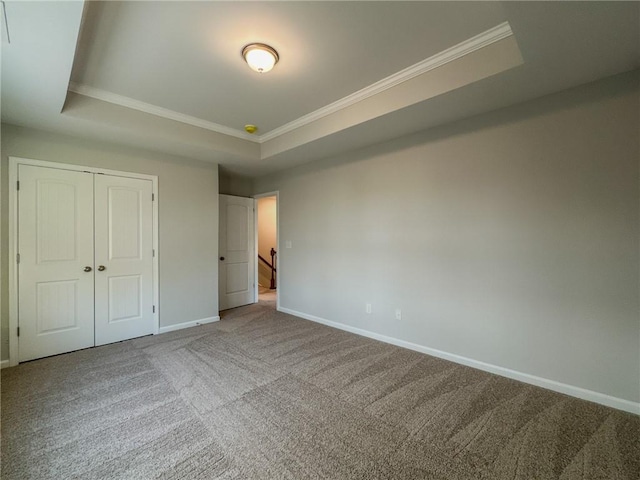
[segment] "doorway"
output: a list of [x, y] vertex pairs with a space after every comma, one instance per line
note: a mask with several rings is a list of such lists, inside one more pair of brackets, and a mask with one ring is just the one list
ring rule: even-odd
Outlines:
[[279, 302], [279, 294], [278, 289], [279, 281], [278, 242], [278, 195], [276, 191], [255, 196], [256, 200], [256, 274], [257, 281], [256, 298], [261, 305], [277, 309]]

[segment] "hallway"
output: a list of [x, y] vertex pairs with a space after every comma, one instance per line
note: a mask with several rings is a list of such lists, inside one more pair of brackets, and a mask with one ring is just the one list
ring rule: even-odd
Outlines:
[[259, 285], [259, 305], [271, 308], [275, 310], [277, 305], [277, 291]]

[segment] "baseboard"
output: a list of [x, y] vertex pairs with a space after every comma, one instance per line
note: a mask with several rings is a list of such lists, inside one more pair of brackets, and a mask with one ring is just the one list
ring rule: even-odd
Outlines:
[[182, 329], [187, 328], [193, 327], [210, 323], [216, 322], [220, 320], [220, 316], [213, 316], [215, 317], [210, 317], [178, 324], [161, 327], [159, 329], [160, 334]]
[[630, 401], [548, 379], [513, 370], [424, 346], [333, 321], [282, 307], [278, 307], [278, 311], [332, 327], [394, 345], [423, 353], [484, 371], [530, 384], [617, 409], [640, 415], [640, 403]]
[[7, 368], [10, 366], [9, 359], [0, 361], [0, 369]]

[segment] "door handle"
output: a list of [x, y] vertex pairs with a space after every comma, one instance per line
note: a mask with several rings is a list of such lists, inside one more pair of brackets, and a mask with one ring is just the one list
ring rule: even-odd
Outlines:
[[92, 270], [93, 269], [89, 266], [85, 266], [87, 267], [84, 267], [84, 272], [91, 272]]
[[223, 257], [222, 255], [220, 258], [221, 261], [224, 261], [225, 259], [224, 255]]
[[104, 265], [100, 265], [98, 268], [98, 271], [102, 271], [106, 270], [106, 267]]

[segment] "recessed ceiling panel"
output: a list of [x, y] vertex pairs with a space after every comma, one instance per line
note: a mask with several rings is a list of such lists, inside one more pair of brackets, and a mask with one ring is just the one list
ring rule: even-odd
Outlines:
[[[80, 41], [72, 81], [238, 130], [248, 123], [257, 124], [261, 135], [320, 108], [501, 23], [506, 19], [501, 4], [495, 2], [90, 2]], [[249, 69], [241, 55], [242, 46], [252, 42], [262, 42], [273, 46], [280, 54], [280, 61], [272, 71], [261, 75]]]
[[[60, 1], [38, 2], [7, 1], [6, 6], [11, 42], [2, 36], [2, 122], [37, 129], [145, 149], [186, 158], [219, 163], [228, 171], [256, 176], [386, 140], [531, 99], [640, 67], [639, 2], [258, 2], [104, 2]], [[454, 67], [459, 73], [438, 87], [414, 86], [419, 77], [368, 96], [376, 85], [390, 86], [388, 81], [452, 50], [506, 22], [513, 34], [421, 76], [431, 85]], [[241, 57], [242, 45], [263, 41], [279, 50], [280, 61], [274, 70], [262, 76], [250, 70]], [[486, 61], [486, 54], [505, 43], [516, 43], [522, 63], [514, 62], [500, 54]], [[244, 124], [257, 124], [260, 130], [252, 136], [243, 131]], [[453, 64], [472, 62], [472, 68], [460, 70]], [[630, 84], [637, 85], [637, 72]]]

